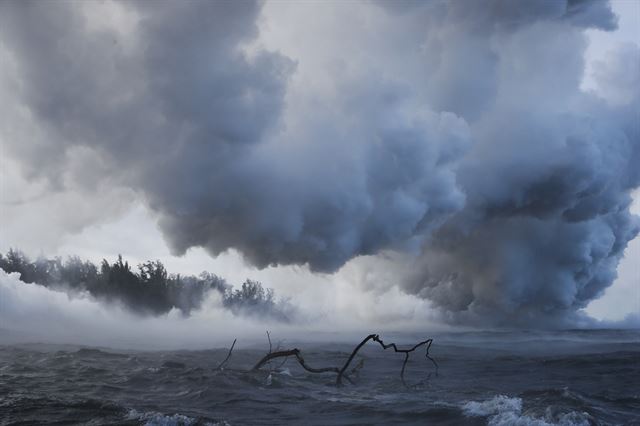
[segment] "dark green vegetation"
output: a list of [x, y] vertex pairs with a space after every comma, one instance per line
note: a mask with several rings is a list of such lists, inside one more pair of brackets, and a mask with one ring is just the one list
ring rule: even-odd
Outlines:
[[20, 251], [10, 249], [6, 255], [0, 254], [0, 268], [9, 273], [15, 272], [20, 273], [20, 279], [26, 283], [34, 283], [58, 290], [88, 292], [91, 296], [104, 301], [120, 303], [136, 313], [156, 315], [166, 313], [172, 309], [179, 309], [185, 316], [199, 308], [209, 292], [214, 291], [220, 294], [224, 306], [235, 314], [268, 317], [281, 321], [288, 321], [293, 313], [293, 309], [285, 300], [277, 300], [272, 289], [264, 288], [259, 281], [246, 280], [239, 289], [235, 289], [222, 278], [208, 272], [202, 272], [199, 276], [170, 274], [159, 260], [145, 262], [137, 265], [137, 270], [133, 270], [129, 263], [119, 255], [117, 260], [111, 264], [104, 258], [99, 266], [75, 256], [70, 257], [64, 260], [59, 257], [48, 259], [41, 257], [32, 261]]

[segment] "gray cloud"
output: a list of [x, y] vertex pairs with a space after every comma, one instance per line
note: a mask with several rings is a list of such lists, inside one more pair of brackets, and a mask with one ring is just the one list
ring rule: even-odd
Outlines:
[[[123, 4], [139, 20], [134, 34], [121, 42], [114, 33], [88, 30], [80, 12], [67, 3], [58, 3], [53, 7], [12, 3], [5, 7], [5, 36], [19, 63], [25, 90], [23, 101], [31, 107], [50, 137], [26, 153], [18, 140], [12, 148], [37, 172], [54, 177], [65, 164], [63, 156], [76, 146], [87, 146], [102, 153], [111, 163], [110, 173], [117, 173], [122, 183], [139, 190], [159, 216], [161, 228], [175, 253], [182, 253], [191, 246], [204, 246], [214, 254], [236, 247], [256, 265], [306, 263], [314, 270], [333, 271], [354, 256], [402, 244], [428, 227], [428, 219], [442, 216], [461, 207], [464, 199], [456, 187], [451, 165], [467, 137], [465, 124], [450, 114], [436, 114], [425, 108], [415, 109], [407, 95], [395, 94], [393, 84], [374, 89], [375, 80], [355, 88], [333, 104], [322, 106], [316, 116], [301, 119], [302, 131], [288, 133], [278, 124], [284, 105], [284, 91], [295, 64], [281, 55], [261, 50], [249, 57], [240, 47], [255, 37], [258, 7], [252, 3], [168, 3], [150, 8], [145, 2]], [[356, 125], [340, 122], [350, 113]], [[30, 33], [30, 27], [39, 27], [35, 35]]]
[[[496, 75], [482, 78], [496, 78], [495, 99], [485, 104], [482, 111], [470, 118], [474, 143], [459, 167], [458, 182], [467, 196], [466, 206], [439, 228], [406, 278], [405, 287], [408, 291], [432, 300], [455, 320], [485, 320], [491, 324], [521, 324], [568, 325], [579, 319], [575, 312], [603, 293], [616, 277], [616, 269], [628, 242], [638, 234], [640, 223], [629, 211], [631, 190], [640, 184], [637, 167], [640, 151], [640, 137], [638, 131], [639, 91], [635, 85], [622, 83], [628, 92], [625, 105], [614, 107], [579, 90], [583, 69], [583, 36], [575, 28], [556, 22], [542, 22], [523, 27], [507, 36], [493, 34], [489, 40], [496, 55]], [[601, 78], [627, 82], [633, 79], [633, 62], [640, 58], [636, 50], [628, 60], [619, 60], [620, 66], [612, 65]]]
[[569, 0], [557, 1], [535, 0], [524, 2], [515, 2], [508, 0], [485, 0], [481, 2], [451, 2], [444, 0], [436, 0], [429, 2], [417, 0], [404, 0], [392, 1], [378, 0], [378, 5], [392, 12], [400, 14], [411, 13], [424, 13], [435, 21], [446, 20], [448, 24], [463, 25], [467, 30], [486, 32], [509, 30], [510, 31], [537, 21], [548, 20], [566, 21], [580, 27], [592, 27], [604, 30], [614, 30], [617, 26], [617, 19], [611, 10], [608, 2], [597, 0]]
[[[612, 281], [626, 243], [638, 233], [637, 219], [629, 213], [630, 191], [640, 184], [639, 160], [638, 91], [613, 106], [580, 90], [585, 45], [584, 28], [614, 29], [617, 22], [607, 3], [595, 1], [352, 3], [341, 7], [361, 10], [367, 19], [348, 21], [333, 13], [335, 22], [316, 33], [308, 29], [325, 21], [307, 11], [298, 22], [279, 22], [292, 28], [279, 52], [262, 47], [258, 23], [261, 6], [255, 2], [202, 2], [126, 2], [113, 4], [119, 18], [113, 25], [95, 25], [96, 5], [76, 7], [71, 3], [2, 2], [0, 26], [4, 58], [11, 63], [0, 79], [14, 102], [2, 109], [28, 129], [17, 136], [9, 125], [2, 125], [3, 148], [32, 176], [44, 178], [56, 188], [73, 183], [99, 186], [101, 181], [134, 189], [157, 215], [165, 238], [177, 255], [199, 245], [215, 255], [234, 247], [259, 268], [274, 264], [307, 264], [313, 271], [334, 272], [352, 258], [388, 250], [409, 253], [418, 258], [402, 283], [403, 290], [429, 299], [455, 318], [483, 317], [498, 322], [545, 317], [564, 318], [600, 294]], [[79, 149], [91, 151], [101, 160], [95, 168], [69, 161]], [[601, 68], [599, 79], [624, 71]], [[322, 12], [336, 5], [314, 5]]]

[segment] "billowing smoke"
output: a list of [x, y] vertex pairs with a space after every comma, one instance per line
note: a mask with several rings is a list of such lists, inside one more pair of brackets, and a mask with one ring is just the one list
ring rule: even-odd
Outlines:
[[[562, 320], [576, 319], [575, 312], [603, 293], [616, 277], [616, 269], [627, 243], [637, 235], [640, 223], [629, 211], [631, 190], [639, 185], [640, 143], [640, 85], [637, 80], [640, 63], [640, 52], [637, 45], [624, 52], [624, 62], [610, 73], [626, 76], [616, 79], [628, 96], [624, 106], [613, 105], [579, 90], [584, 68], [583, 55], [584, 39], [579, 26], [587, 25], [606, 30], [612, 26], [612, 16], [603, 3], [569, 2], [564, 15], [553, 16], [553, 11], [536, 8], [535, 13], [515, 16], [511, 10], [498, 8], [484, 56], [486, 75], [466, 74], [469, 80], [479, 85], [492, 81], [492, 92], [474, 109], [469, 104], [449, 107], [469, 120], [474, 143], [463, 159], [456, 180], [467, 196], [464, 209], [454, 214], [431, 237], [405, 280], [406, 290], [433, 301], [456, 320], [486, 319], [503, 324], [563, 324]], [[556, 9], [561, 2], [541, 2], [537, 5]]]
[[256, 266], [302, 264], [315, 271], [332, 272], [357, 256], [393, 251], [410, 255], [412, 269], [398, 278], [404, 291], [429, 299], [455, 320], [484, 318], [493, 323], [567, 318], [610, 286], [626, 244], [638, 233], [638, 220], [629, 213], [630, 191], [640, 184], [639, 80], [633, 76], [640, 58], [637, 45], [624, 51], [624, 58], [599, 68], [596, 76], [615, 97], [614, 101], [580, 89], [584, 72], [585, 28], [613, 30], [617, 22], [607, 3], [596, 1], [542, 1], [516, 2], [495, 0], [482, 2], [352, 2], [337, 4], [297, 4], [242, 2], [109, 2], [101, 4], [2, 2], [0, 17], [0, 86], [3, 92], [2, 150], [20, 162], [28, 176], [45, 178], [54, 189], [78, 183], [98, 191], [105, 185], [132, 188], [158, 216], [161, 229], [176, 254], [198, 245], [215, 255], [235, 248]]

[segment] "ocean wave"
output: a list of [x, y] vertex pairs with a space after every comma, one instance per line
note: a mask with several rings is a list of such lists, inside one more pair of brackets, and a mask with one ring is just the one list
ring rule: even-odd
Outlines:
[[180, 414], [166, 415], [156, 412], [151, 411], [147, 412], [139, 412], [135, 409], [131, 409], [126, 416], [127, 420], [136, 420], [141, 421], [144, 426], [196, 426], [200, 425], [209, 426], [231, 426], [231, 424], [223, 420], [218, 422], [203, 422], [199, 419]]
[[487, 424], [490, 426], [589, 426], [591, 423], [589, 413], [581, 413], [573, 411], [567, 412], [556, 416], [552, 415], [552, 410], [547, 410], [543, 417], [536, 416], [523, 413], [523, 402], [521, 398], [502, 395], [498, 395], [490, 399], [482, 402], [470, 401], [463, 404], [462, 409], [464, 414], [469, 417], [487, 417]]

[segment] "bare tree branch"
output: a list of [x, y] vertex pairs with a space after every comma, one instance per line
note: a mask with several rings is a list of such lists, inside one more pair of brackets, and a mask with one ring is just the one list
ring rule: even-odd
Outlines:
[[300, 353], [300, 349], [294, 348], [296, 349], [281, 351], [273, 352], [266, 355], [250, 370], [254, 371], [259, 369], [265, 364], [273, 359], [283, 357], [295, 356], [299, 364], [306, 370], [312, 373], [318, 373], [331, 372], [338, 373], [339, 371], [337, 367], [314, 368], [307, 365], [304, 359]]
[[414, 351], [421, 346], [426, 345], [426, 358], [430, 360], [434, 364], [436, 371], [436, 376], [438, 371], [438, 365], [434, 359], [430, 356], [429, 352], [433, 339], [428, 339], [424, 341], [418, 343], [409, 349], [398, 349], [395, 343], [385, 344], [377, 334], [373, 340], [379, 343], [385, 351], [388, 347], [392, 347], [396, 353], [405, 353], [405, 360], [404, 360], [401, 372], [401, 377], [404, 382], [404, 374], [405, 368], [409, 358], [409, 353]]
[[422, 346], [426, 346], [426, 357], [433, 363], [436, 368], [436, 374], [438, 369], [438, 366], [434, 359], [429, 354], [429, 349], [434, 339], [429, 339], [418, 343], [409, 349], [398, 349], [395, 343], [385, 344], [378, 334], [371, 334], [366, 337], [352, 352], [350, 356], [338, 374], [336, 381], [337, 386], [342, 384], [342, 379], [348, 367], [360, 349], [370, 340], [374, 341], [380, 344], [383, 349], [393, 348], [396, 353], [404, 353], [405, 355], [400, 375], [403, 382], [406, 384], [404, 380], [404, 374], [407, 363], [409, 359], [409, 354]]
[[218, 370], [222, 370], [224, 366], [230, 358], [233, 350], [237, 340], [235, 338], [230, 348], [226, 357], [216, 368]]
[[[383, 340], [376, 334], [371, 334], [365, 337], [354, 349], [342, 367], [329, 367], [315, 368], [307, 364], [299, 349], [281, 350], [272, 351], [273, 347], [270, 337], [270, 333], [267, 330], [267, 336], [269, 343], [269, 352], [256, 363], [250, 371], [256, 371], [271, 361], [278, 358], [284, 358], [280, 366], [284, 365], [288, 357], [295, 357], [297, 361], [303, 369], [311, 373], [336, 373], [336, 385], [340, 386], [344, 380], [354, 384], [349, 375], [355, 375], [364, 366], [364, 359], [361, 359], [351, 370], [347, 375], [347, 370], [358, 353], [369, 340], [376, 342], [385, 350], [392, 347], [394, 352], [405, 354], [400, 374], [402, 382], [406, 384], [404, 379], [404, 375], [409, 358], [411, 353], [424, 346], [426, 350], [425, 356], [432, 362], [436, 369], [436, 376], [438, 369], [438, 365], [434, 359], [430, 356], [429, 352], [433, 339], [429, 339], [422, 341], [407, 349], [399, 349], [395, 343], [385, 344]], [[235, 339], [226, 358], [216, 369], [221, 369], [229, 359], [236, 342]]]
[[370, 340], [374, 339], [378, 335], [371, 334], [361, 341], [352, 352], [350, 356], [342, 368], [338, 372], [336, 380], [336, 385], [342, 385], [342, 379], [349, 365], [360, 349]]
[[[282, 361], [278, 367], [276, 367], [276, 371], [278, 369], [281, 369], [284, 365], [288, 359], [288, 357], [284, 357]], [[277, 348], [278, 351], [279, 347], [279, 345]]]

